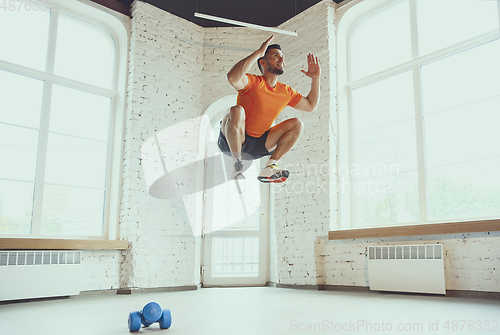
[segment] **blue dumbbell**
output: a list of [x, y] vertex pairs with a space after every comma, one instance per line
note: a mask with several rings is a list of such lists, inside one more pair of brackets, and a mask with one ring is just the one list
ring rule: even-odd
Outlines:
[[169, 309], [162, 310], [159, 304], [155, 302], [150, 302], [144, 306], [144, 308], [140, 311], [131, 312], [129, 315], [128, 324], [130, 332], [135, 332], [140, 330], [142, 324], [147, 327], [156, 322], [158, 322], [161, 329], [168, 329], [171, 325], [172, 320], [171, 313]]

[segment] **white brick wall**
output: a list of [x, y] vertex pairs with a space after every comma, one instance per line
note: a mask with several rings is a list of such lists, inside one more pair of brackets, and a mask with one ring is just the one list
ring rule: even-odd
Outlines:
[[[143, 169], [141, 165], [141, 147], [145, 140], [178, 123], [200, 115], [203, 111], [202, 90], [203, 84], [202, 75], [204, 54], [202, 45], [204, 36], [203, 28], [142, 2], [135, 2], [133, 9], [127, 117], [125, 143], [123, 199], [122, 204], [120, 228], [120, 236], [132, 242], [132, 250], [126, 254], [121, 269], [120, 279], [122, 287], [139, 288], [169, 287], [173, 286], [196, 285], [199, 281], [194, 270], [196, 266], [195, 261], [199, 252], [199, 238], [194, 237], [183, 198], [157, 199], [149, 196], [144, 179]], [[180, 152], [164, 152], [167, 158]]]
[[445, 279], [446, 289], [457, 290], [485, 291], [498, 292], [500, 285], [500, 232], [488, 233], [453, 234], [445, 235], [388, 238], [370, 239], [327, 241], [326, 237], [319, 240], [316, 252], [316, 266], [321, 269], [318, 283], [330, 285], [361, 286], [369, 286], [365, 253], [368, 245], [435, 244], [442, 244], [444, 252]]
[[82, 254], [82, 264], [83, 268], [82, 275], [82, 285], [83, 291], [109, 290], [121, 288], [119, 279], [120, 271], [120, 266], [122, 259], [121, 252], [116, 250], [84, 250]]
[[283, 24], [280, 28], [298, 32], [298, 37], [279, 37], [287, 65], [286, 72], [279, 80], [288, 84], [304, 95], [308, 94], [310, 90], [311, 80], [299, 71], [308, 69], [306, 59], [308, 53], [312, 53], [319, 58], [322, 69], [321, 84], [321, 98], [317, 110], [313, 113], [301, 112], [288, 107], [279, 117], [277, 123], [291, 117], [298, 117], [303, 121], [305, 129], [301, 138], [294, 148], [280, 161], [280, 165], [288, 167], [292, 175], [284, 185], [274, 186], [275, 227], [277, 251], [277, 277], [280, 284], [317, 285], [317, 280], [314, 251], [316, 238], [327, 234], [330, 222], [330, 164], [335, 163], [335, 158], [331, 161], [330, 119], [336, 119], [335, 104], [335, 79], [331, 75], [334, 62], [334, 9], [332, 3], [325, 1], [310, 8]]

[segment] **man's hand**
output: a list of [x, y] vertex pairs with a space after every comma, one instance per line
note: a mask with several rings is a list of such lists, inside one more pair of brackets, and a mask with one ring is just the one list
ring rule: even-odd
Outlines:
[[268, 46], [269, 46], [270, 42], [274, 39], [274, 35], [271, 36], [271, 37], [264, 42], [263, 42], [261, 46], [258, 50], [259, 55], [261, 55], [258, 57], [262, 57], [264, 56]]
[[321, 70], [318, 59], [312, 54], [307, 55], [308, 68], [308, 72], [301, 70], [304, 74], [312, 79], [311, 86], [311, 90], [307, 96], [303, 96], [299, 103], [293, 108], [300, 110], [309, 112], [313, 112], [317, 107], [319, 102], [320, 96], [320, 80]]
[[318, 78], [320, 77], [321, 73], [321, 69], [319, 63], [318, 58], [313, 55], [314, 54], [309, 54], [307, 57], [308, 67], [308, 71], [301, 70], [305, 75], [313, 79]]
[[248, 83], [248, 79], [246, 75], [250, 68], [259, 58], [264, 56], [268, 46], [275, 36], [273, 35], [262, 43], [261, 47], [252, 53], [252, 54], [238, 62], [229, 72], [227, 75], [228, 82], [234, 89], [239, 90], [243, 89]]

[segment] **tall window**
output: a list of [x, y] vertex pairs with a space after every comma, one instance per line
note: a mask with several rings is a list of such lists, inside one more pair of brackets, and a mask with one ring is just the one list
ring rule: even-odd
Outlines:
[[0, 230], [1, 236], [62, 237], [107, 237], [109, 189], [114, 130], [113, 126], [118, 95], [116, 38], [107, 27], [69, 7], [62, 6], [51, 1], [39, 3], [26, 1], [21, 2], [7, 1], [7, 6], [0, 9], [0, 105]]
[[343, 217], [352, 224], [342, 223], [342, 228], [386, 226], [408, 224], [476, 220], [500, 217], [500, 133], [497, 128], [500, 123], [500, 58], [499, 1], [415, 0], [402, 0], [376, 7], [372, 4], [344, 27], [346, 46], [346, 108], [339, 111], [348, 115], [339, 128], [349, 130], [339, 137], [348, 141], [349, 147], [341, 158], [340, 173], [349, 186], [347, 192], [341, 192], [341, 210], [348, 210], [349, 214]]
[[214, 186], [204, 188], [203, 253], [203, 286], [265, 285], [267, 281], [267, 270], [266, 266], [268, 238], [268, 218], [269, 186], [255, 181], [262, 167], [260, 161], [245, 161], [244, 175], [247, 179], [233, 180], [226, 180], [233, 163], [229, 156], [223, 155], [217, 145], [220, 129], [220, 122], [231, 106], [236, 105], [236, 94], [218, 99], [206, 110], [205, 115], [209, 116], [211, 121], [207, 135], [206, 147], [205, 184]]

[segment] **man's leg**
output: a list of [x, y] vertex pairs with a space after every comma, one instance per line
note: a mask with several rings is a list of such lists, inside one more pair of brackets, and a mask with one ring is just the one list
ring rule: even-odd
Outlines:
[[293, 147], [300, 137], [303, 129], [303, 123], [297, 118], [292, 118], [280, 123], [270, 129], [265, 145], [267, 150], [271, 151], [274, 147], [274, 151], [265, 167], [261, 172], [257, 178], [262, 182], [269, 182], [278, 183], [283, 182], [289, 177], [289, 171], [285, 169], [278, 169], [278, 161]]
[[238, 159], [241, 155], [241, 148], [245, 141], [245, 112], [242, 106], [237, 105], [232, 107], [231, 107], [229, 112], [224, 117], [222, 121], [221, 130], [225, 137], [227, 141], [233, 157]]
[[270, 129], [266, 142], [266, 148], [270, 151], [275, 147], [276, 147], [272, 155], [271, 154], [271, 159], [278, 161], [293, 147], [300, 137], [303, 130], [303, 125], [301, 121], [297, 118], [293, 118], [284, 121]]
[[224, 117], [222, 121], [221, 130], [225, 137], [231, 151], [231, 154], [234, 160], [234, 166], [235, 170], [232, 179], [244, 178], [241, 172], [243, 168], [241, 154], [242, 146], [245, 141], [245, 112], [242, 106], [238, 105], [231, 107], [230, 111]]

